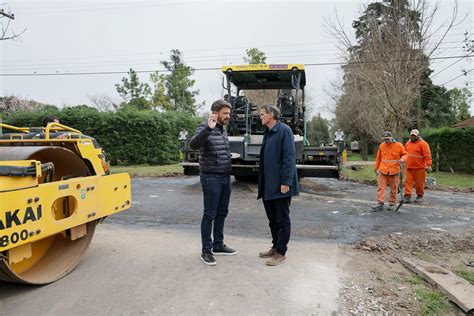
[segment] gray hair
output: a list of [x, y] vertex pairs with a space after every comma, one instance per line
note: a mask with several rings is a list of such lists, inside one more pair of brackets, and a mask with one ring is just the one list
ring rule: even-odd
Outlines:
[[271, 113], [273, 118], [276, 120], [278, 120], [281, 114], [281, 113], [280, 109], [276, 106], [271, 104], [266, 104], [268, 105], [262, 105], [260, 108], [261, 111], [262, 109], [267, 113]]

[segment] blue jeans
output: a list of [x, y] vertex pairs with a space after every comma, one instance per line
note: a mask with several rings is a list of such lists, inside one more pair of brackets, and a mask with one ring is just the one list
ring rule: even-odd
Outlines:
[[[202, 252], [211, 252], [212, 249], [222, 248], [224, 245], [224, 227], [225, 219], [228, 213], [228, 209], [231, 192], [231, 176], [200, 176], [200, 180], [203, 192], [204, 204], [204, 211], [201, 223]], [[211, 231], [213, 234], [213, 240], [211, 237]]]

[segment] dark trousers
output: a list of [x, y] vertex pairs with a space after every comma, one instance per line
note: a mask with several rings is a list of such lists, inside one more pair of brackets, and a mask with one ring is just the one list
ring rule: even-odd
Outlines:
[[271, 231], [273, 248], [275, 248], [278, 253], [285, 255], [287, 250], [287, 246], [290, 238], [291, 230], [290, 209], [289, 209], [291, 202], [291, 197], [279, 199], [271, 200], [263, 200], [264, 207], [269, 221], [269, 226]]
[[[231, 176], [201, 176], [200, 179], [203, 193], [204, 203], [204, 211], [201, 223], [202, 252], [211, 252], [212, 248], [221, 248], [224, 244], [224, 227], [225, 219], [228, 213], [228, 209], [231, 192]], [[213, 235], [213, 240], [211, 237], [211, 231]]]

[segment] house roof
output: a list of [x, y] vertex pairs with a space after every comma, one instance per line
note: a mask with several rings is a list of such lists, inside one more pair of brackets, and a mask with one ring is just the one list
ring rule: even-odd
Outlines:
[[470, 118], [465, 120], [458, 123], [454, 125], [454, 127], [459, 128], [464, 128], [473, 127], [474, 125], [474, 117], [472, 117]]

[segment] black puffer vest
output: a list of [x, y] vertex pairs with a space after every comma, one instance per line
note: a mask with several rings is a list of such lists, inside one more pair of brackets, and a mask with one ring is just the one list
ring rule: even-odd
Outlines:
[[197, 127], [194, 135], [190, 141], [190, 147], [195, 150], [200, 149], [199, 160], [200, 174], [216, 174], [229, 175], [231, 171], [231, 157], [229, 147], [229, 142], [227, 133], [221, 124], [217, 123], [214, 129], [209, 128], [207, 122], [203, 122]]

